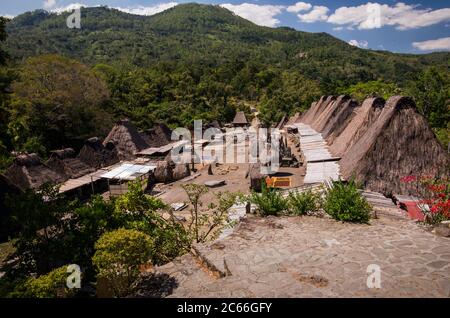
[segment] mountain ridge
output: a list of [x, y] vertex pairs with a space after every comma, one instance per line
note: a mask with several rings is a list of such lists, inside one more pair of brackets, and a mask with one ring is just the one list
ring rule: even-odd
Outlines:
[[[147, 67], [159, 61], [181, 62], [190, 64], [197, 63], [216, 66], [235, 59], [258, 61], [286, 69], [298, 69], [309, 78], [320, 81], [326, 74], [349, 84], [361, 81], [381, 79], [401, 82], [404, 77], [413, 74], [432, 63], [445, 65], [450, 57], [450, 53], [442, 52], [419, 55], [396, 53], [385, 51], [365, 50], [351, 46], [347, 43], [324, 32], [311, 33], [284, 27], [274, 28], [259, 26], [217, 5], [189, 4], [181, 4], [151, 16], [140, 16], [105, 7], [91, 7], [82, 9], [82, 30], [71, 30], [66, 27], [65, 20], [69, 13], [56, 14], [40, 10], [25, 13], [14, 18], [7, 26], [9, 36], [6, 43], [7, 50], [16, 62], [29, 57], [42, 54], [58, 54], [73, 58], [90, 65], [101, 63], [111, 64], [118, 63]], [[346, 67], [355, 70], [353, 78], [347, 74]]]

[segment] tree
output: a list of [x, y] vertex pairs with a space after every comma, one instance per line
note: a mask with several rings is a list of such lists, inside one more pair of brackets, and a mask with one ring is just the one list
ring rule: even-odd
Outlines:
[[[7, 33], [5, 27], [8, 20], [8, 19], [4, 17], [0, 17], [0, 43], [4, 42], [5, 41], [7, 37]], [[5, 65], [6, 63], [7, 54], [6, 53], [3, 48], [3, 46], [1, 43], [0, 50], [0, 65]]]
[[59, 189], [48, 184], [44, 184], [38, 191], [29, 190], [22, 194], [14, 195], [7, 197], [7, 204], [11, 208], [13, 224], [19, 228], [19, 232], [15, 241], [16, 253], [20, 261], [21, 267], [25, 270], [39, 274], [46, 273], [54, 267], [54, 264], [66, 260], [70, 260], [72, 251], [66, 247], [66, 235], [71, 227], [72, 220], [68, 215], [75, 204], [67, 200], [59, 193]]
[[200, 225], [199, 218], [199, 209], [202, 205], [201, 197], [209, 192], [209, 188], [203, 185], [195, 184], [187, 184], [182, 186], [185, 191], [192, 206], [191, 213], [191, 222], [189, 226], [189, 230], [193, 228], [194, 238], [197, 243], [200, 242], [199, 229]]
[[445, 128], [450, 120], [450, 106], [449, 102], [450, 96], [450, 76], [448, 72], [445, 68], [441, 70], [435, 67], [430, 67], [419, 74], [417, 80], [411, 81], [408, 86], [408, 92], [414, 99], [420, 112], [428, 119], [432, 127]]
[[102, 235], [95, 245], [95, 253], [92, 259], [93, 264], [98, 272], [98, 278], [103, 278], [107, 280], [110, 285], [115, 296], [120, 297], [127, 296], [131, 291], [131, 287], [139, 275], [141, 265], [149, 262], [152, 249], [154, 248], [154, 243], [151, 237], [144, 233], [135, 230], [122, 228], [114, 231], [108, 232]]
[[109, 91], [105, 83], [87, 67], [78, 62], [55, 55], [46, 55], [28, 59], [21, 68], [19, 79], [13, 83], [14, 100], [11, 106], [11, 120], [9, 124], [9, 130], [17, 148], [24, 147], [29, 139], [36, 138], [49, 150], [67, 146], [80, 146], [85, 139], [96, 135], [103, 136], [112, 126], [112, 117], [108, 113]]
[[402, 94], [402, 90], [393, 83], [388, 83], [378, 80], [377, 81], [361, 82], [356, 84], [340, 90], [340, 93], [349, 95], [354, 98], [361, 103], [368, 97], [376, 96], [378, 97], [382, 97], [386, 100], [390, 97], [396, 95]]
[[10, 141], [8, 137], [7, 130], [9, 119], [9, 109], [10, 97], [9, 88], [15, 75], [15, 72], [6, 66], [7, 53], [3, 49], [3, 43], [6, 39], [7, 35], [5, 27], [7, 19], [0, 17], [0, 171], [7, 167], [11, 162], [11, 157], [9, 153]]
[[208, 206], [208, 211], [204, 213], [200, 213], [199, 206], [200, 208], [203, 204], [201, 197], [210, 191], [205, 185], [191, 184], [182, 185], [192, 205], [191, 214], [191, 219], [188, 228], [196, 243], [205, 242], [212, 237], [213, 238], [217, 236], [222, 228], [227, 225], [228, 210], [236, 203], [238, 203], [243, 197], [242, 193], [238, 192], [219, 192], [215, 194], [217, 204], [211, 202]]

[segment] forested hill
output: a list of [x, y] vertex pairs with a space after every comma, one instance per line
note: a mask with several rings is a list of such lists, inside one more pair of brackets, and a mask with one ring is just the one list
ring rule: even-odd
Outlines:
[[394, 54], [387, 52], [364, 50], [352, 46], [325, 33], [306, 33], [284, 27], [278, 28], [261, 27], [235, 15], [226, 9], [217, 6], [194, 4], [183, 4], [149, 17], [133, 15], [104, 7], [82, 9], [82, 30], [68, 29], [65, 21], [69, 13], [59, 15], [40, 10], [23, 14], [15, 18], [8, 24], [7, 29], [9, 35], [6, 46], [10, 56], [17, 60], [36, 55], [48, 53], [54, 53], [77, 59], [87, 64], [106, 63], [111, 64], [126, 63], [139, 66], [150, 66], [157, 62], [167, 61], [212, 67], [235, 61], [269, 64], [284, 69], [296, 69], [308, 78], [321, 81], [322, 86], [339, 86], [377, 79], [390, 80], [402, 83], [430, 63], [445, 64], [450, 55], [445, 53], [419, 56]]
[[[7, 39], [4, 38], [5, 20], [0, 18], [0, 170], [11, 161], [10, 151], [36, 152], [45, 157], [51, 150], [66, 147], [80, 148], [86, 138], [94, 136], [105, 137], [115, 120], [127, 117], [142, 130], [150, 128], [159, 121], [173, 127], [191, 127], [194, 119], [202, 119], [207, 122], [217, 120], [223, 123], [231, 121], [238, 109], [249, 113], [252, 105], [258, 108], [262, 122], [268, 125], [281, 119], [284, 115], [305, 110], [322, 95], [349, 94], [360, 100], [374, 94], [386, 98], [394, 94], [411, 95], [445, 146], [449, 142], [450, 122], [450, 108], [448, 104], [450, 93], [449, 53], [438, 53], [426, 55], [409, 55], [359, 49], [324, 33], [306, 33], [287, 28], [271, 28], [258, 26], [218, 6], [192, 4], [183, 4], [150, 17], [133, 15], [104, 7], [82, 9], [81, 29], [68, 29], [66, 23], [67, 13], [59, 15], [38, 11], [23, 14], [6, 23]], [[3, 48], [7, 51], [9, 57], [4, 64]]]

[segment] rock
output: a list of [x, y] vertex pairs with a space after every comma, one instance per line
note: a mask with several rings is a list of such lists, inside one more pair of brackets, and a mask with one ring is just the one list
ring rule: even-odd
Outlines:
[[187, 164], [177, 164], [174, 169], [173, 172], [173, 179], [176, 180], [180, 180], [190, 176], [191, 173], [190, 172], [189, 165]]
[[173, 170], [174, 166], [172, 162], [166, 161], [159, 161], [158, 163], [157, 161], [157, 166], [154, 172], [155, 181], [157, 182], [164, 183], [168, 183], [173, 181]]
[[175, 215], [174, 217], [176, 221], [181, 222], [186, 222], [186, 218], [183, 216]]
[[211, 188], [218, 187], [222, 186], [226, 184], [225, 180], [213, 180], [211, 181], [207, 181], [203, 184], [206, 185], [206, 186]]
[[440, 224], [436, 226], [435, 227], [432, 232], [437, 235], [445, 237], [450, 237], [450, 227], [446, 224]]

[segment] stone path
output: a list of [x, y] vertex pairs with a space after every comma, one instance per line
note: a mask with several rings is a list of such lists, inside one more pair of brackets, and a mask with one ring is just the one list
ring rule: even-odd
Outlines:
[[[450, 297], [450, 239], [436, 236], [424, 230], [411, 221], [382, 216], [378, 219], [372, 220], [370, 225], [341, 223], [327, 218], [305, 217], [290, 217], [268, 218], [249, 217], [242, 222], [233, 234], [208, 246], [197, 246], [197, 257], [190, 254], [181, 257], [173, 262], [158, 268], [157, 271], [169, 275], [175, 279], [178, 286], [169, 297]], [[371, 289], [367, 287], [367, 267], [371, 264], [379, 265], [381, 270], [381, 289]]]

